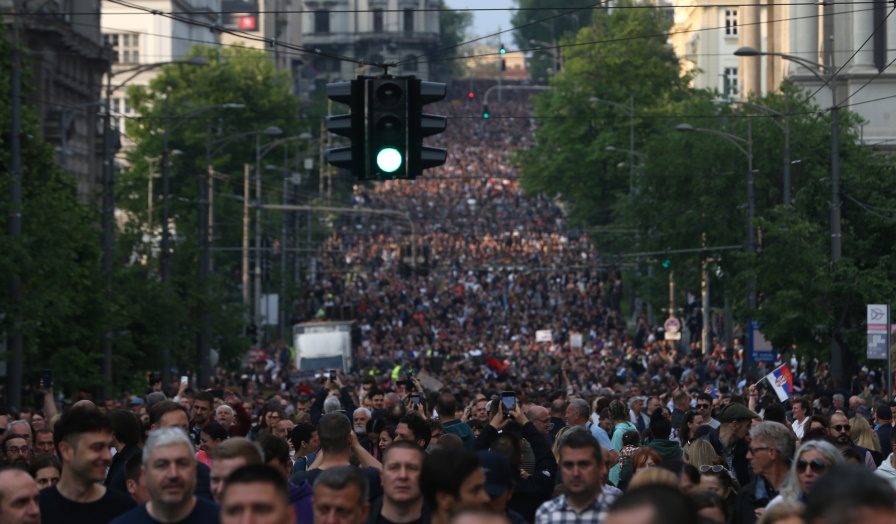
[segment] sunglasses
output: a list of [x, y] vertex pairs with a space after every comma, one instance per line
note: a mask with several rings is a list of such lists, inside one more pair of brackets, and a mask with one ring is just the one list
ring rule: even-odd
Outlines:
[[723, 471], [727, 471], [726, 467], [719, 465], [704, 465], [700, 467], [700, 473], [706, 473], [710, 472], [719, 473]]
[[833, 425], [832, 428], [833, 429], [838, 432], [844, 431], [848, 431], [847, 432], [851, 430], [851, 425], [847, 424], [843, 425]]
[[797, 462], [797, 472], [804, 472], [807, 466], [815, 473], [819, 474], [824, 472], [828, 467], [826, 463], [822, 459], [818, 458], [813, 459], [810, 461], [800, 458]]
[[706, 409], [710, 408], [710, 405], [708, 404], [698, 404], [696, 405], [697, 409]]

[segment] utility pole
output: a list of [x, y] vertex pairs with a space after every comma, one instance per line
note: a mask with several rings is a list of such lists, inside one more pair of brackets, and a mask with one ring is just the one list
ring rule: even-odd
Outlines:
[[256, 135], [256, 142], [255, 190], [255, 247], [254, 261], [255, 259], [253, 296], [254, 298], [254, 317], [260, 343], [263, 348], [264, 345], [264, 330], [262, 326], [261, 290], [262, 270], [262, 211], [261, 207], [262, 203], [261, 178], [262, 169], [260, 159], [260, 136]]
[[247, 308], [247, 312], [250, 302], [249, 277], [249, 215], [250, 177], [250, 166], [248, 163], [244, 165], [243, 218], [242, 253], [241, 282], [243, 303]]
[[[21, 131], [21, 52], [19, 48], [18, 21], [14, 23], [14, 38], [12, 54], [11, 89], [11, 123], [10, 166], [11, 178], [10, 189], [9, 234], [14, 244], [20, 244], [22, 235], [22, 186]], [[13, 319], [13, 323], [7, 336], [7, 353], [9, 357], [7, 370], [6, 395], [6, 405], [20, 408], [22, 403], [23, 339], [21, 329], [21, 312], [22, 288], [20, 266], [16, 266], [8, 281], [8, 291]]]

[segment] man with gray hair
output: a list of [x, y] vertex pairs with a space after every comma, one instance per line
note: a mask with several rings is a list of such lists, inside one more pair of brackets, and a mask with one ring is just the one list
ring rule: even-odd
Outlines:
[[329, 523], [352, 524], [360, 524], [364, 522], [370, 509], [368, 486], [368, 480], [358, 469], [351, 466], [338, 466], [323, 471], [315, 480], [313, 486], [314, 493], [313, 498], [314, 522], [320, 524]]
[[629, 413], [631, 422], [636, 425], [639, 433], [643, 432], [649, 426], [650, 418], [648, 414], [644, 412], [647, 398], [642, 396], [633, 396], [628, 403]]
[[612, 463], [616, 463], [618, 459], [618, 453], [614, 448], [607, 432], [597, 424], [594, 424], [590, 419], [590, 407], [584, 399], [569, 399], [565, 414], [565, 422], [568, 427], [572, 427], [581, 426], [587, 428], [603, 447], [608, 450]]
[[770, 500], [776, 497], [787, 480], [790, 462], [795, 452], [795, 437], [790, 429], [777, 422], [766, 421], [756, 424], [750, 431], [751, 442], [747, 455], [755, 479], [742, 488], [738, 493], [732, 513], [731, 523], [736, 524], [753, 524], [757, 519], [757, 510], [766, 506]]
[[159, 522], [172, 523], [218, 523], [220, 516], [220, 508], [216, 503], [195, 497], [196, 474], [195, 449], [191, 438], [179, 428], [164, 428], [151, 431], [142, 452], [143, 472], [146, 486], [150, 499], [147, 503], [119, 516], [112, 524], [151, 524]]

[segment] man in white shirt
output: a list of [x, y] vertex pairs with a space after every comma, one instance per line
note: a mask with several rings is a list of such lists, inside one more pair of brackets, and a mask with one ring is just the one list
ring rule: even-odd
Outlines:
[[793, 420], [792, 427], [794, 432], [798, 439], [802, 440], [805, 432], [806, 425], [809, 419], [811, 407], [808, 401], [801, 397], [792, 399], [792, 412]]

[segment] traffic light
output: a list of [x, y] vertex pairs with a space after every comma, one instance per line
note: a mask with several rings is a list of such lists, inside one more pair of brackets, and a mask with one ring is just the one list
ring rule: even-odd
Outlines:
[[423, 146], [423, 138], [444, 132], [447, 125], [447, 117], [422, 112], [424, 105], [442, 100], [447, 95], [447, 84], [441, 83], [422, 81], [412, 77], [409, 82], [412, 87], [410, 100], [411, 116], [411, 127], [409, 135], [408, 156], [409, 163], [408, 178], [415, 178], [421, 174], [423, 169], [440, 166], [447, 161], [447, 149]]
[[490, 116], [489, 108], [488, 105], [484, 105], [483, 107], [483, 111], [482, 115], [484, 119], [488, 119]]
[[502, 54], [506, 54], [506, 50], [502, 43], [498, 45], [500, 46], [499, 53]]
[[475, 98], [475, 93], [471, 91], [470, 93], [469, 91], [468, 98], [471, 100]]
[[671, 260], [669, 259], [666, 259], [662, 260], [661, 264], [663, 268], [667, 269], [671, 267]]
[[326, 153], [326, 161], [334, 166], [350, 170], [356, 176], [363, 179], [364, 175], [364, 165], [363, 161], [365, 154], [364, 141], [365, 137], [364, 128], [365, 107], [364, 86], [363, 81], [357, 80], [334, 83], [326, 85], [327, 96], [332, 100], [349, 106], [352, 113], [326, 117], [326, 127], [331, 133], [348, 137], [351, 141], [351, 146], [328, 149]]
[[368, 102], [368, 117], [366, 130], [367, 162], [366, 176], [373, 179], [414, 178], [409, 175], [408, 149], [409, 127], [409, 77], [404, 77], [366, 78], [366, 94]]

